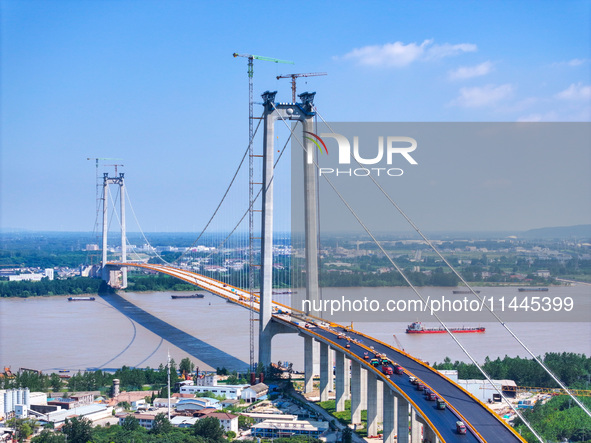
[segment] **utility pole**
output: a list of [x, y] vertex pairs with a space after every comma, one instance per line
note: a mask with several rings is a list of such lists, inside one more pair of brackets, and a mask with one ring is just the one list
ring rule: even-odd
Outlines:
[[168, 351], [167, 361], [168, 385], [168, 418], [169, 422], [171, 418], [171, 398], [170, 377], [170, 371], [171, 361], [169, 352]]
[[324, 76], [328, 74], [325, 72], [319, 72], [317, 73], [302, 73], [282, 75], [277, 76], [277, 79], [287, 78], [291, 78], [292, 99], [292, 103], [296, 103], [296, 78], [301, 77]]
[[249, 217], [248, 221], [249, 227], [249, 235], [248, 256], [249, 268], [248, 291], [250, 294], [250, 301], [249, 306], [250, 310], [249, 323], [250, 355], [250, 370], [254, 372], [256, 364], [254, 354], [254, 285], [254, 274], [253, 272], [254, 266], [253, 240], [254, 234], [254, 156], [255, 158], [253, 143], [253, 122], [254, 118], [253, 113], [253, 64], [254, 60], [268, 61], [276, 63], [294, 64], [294, 62], [267, 57], [248, 54], [233, 53], [233, 57], [242, 57], [247, 58], [248, 62], [249, 94]]

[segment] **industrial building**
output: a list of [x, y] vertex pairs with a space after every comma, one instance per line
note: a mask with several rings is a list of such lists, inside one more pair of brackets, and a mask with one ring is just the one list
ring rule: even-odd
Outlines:
[[290, 437], [294, 435], [300, 435], [318, 438], [330, 428], [328, 422], [323, 422], [303, 420], [290, 421], [280, 420], [266, 420], [251, 427], [251, 434], [253, 437], [268, 438]]

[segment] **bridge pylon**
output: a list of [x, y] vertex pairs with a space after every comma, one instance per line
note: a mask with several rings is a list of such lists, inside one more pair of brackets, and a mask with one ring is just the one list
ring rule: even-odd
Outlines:
[[[259, 361], [266, 365], [271, 364], [271, 342], [273, 335], [281, 331], [277, 330], [271, 321], [272, 311], [273, 234], [273, 205], [274, 127], [276, 120], [280, 119], [302, 122], [302, 140], [306, 140], [304, 134], [313, 130], [315, 112], [313, 102], [315, 93], [303, 93], [299, 95], [302, 103], [275, 103], [276, 92], [267, 91], [262, 94], [264, 110], [263, 171], [261, 242], [261, 279], [259, 325]], [[304, 216], [306, 221], [305, 230], [306, 244], [307, 298], [317, 300], [319, 291], [318, 286], [318, 246], [317, 201], [315, 164], [307, 160], [314, 151], [312, 142], [306, 142], [305, 148], [308, 153], [304, 152], [305, 210]]]
[[126, 234], [125, 203], [125, 192], [124, 173], [119, 173], [118, 177], [109, 177], [107, 173], [103, 173], [103, 205], [102, 250], [101, 275], [102, 279], [108, 283], [112, 288], [123, 289], [127, 287], [127, 267], [121, 267], [118, 269], [111, 266], [107, 265], [108, 239], [108, 205], [109, 185], [112, 184], [118, 185], [120, 189], [120, 213], [121, 235], [121, 262], [127, 262], [126, 245], [127, 245]]

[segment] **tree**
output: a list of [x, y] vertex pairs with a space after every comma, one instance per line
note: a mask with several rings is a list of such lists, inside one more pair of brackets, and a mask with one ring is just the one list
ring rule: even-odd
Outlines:
[[125, 417], [121, 425], [124, 430], [129, 431], [135, 431], [139, 429], [140, 428], [140, 424], [138, 419], [134, 416], [130, 414]]
[[70, 443], [86, 443], [92, 439], [92, 426], [91, 421], [83, 417], [75, 417], [71, 419], [66, 419], [62, 431], [67, 437], [67, 441]]
[[254, 421], [251, 417], [243, 415], [239, 415], [238, 420], [238, 424], [240, 429], [246, 429], [250, 427], [254, 422]]
[[164, 413], [160, 413], [155, 416], [152, 427], [153, 428], [149, 431], [153, 434], [165, 434], [171, 432], [172, 428], [173, 428], [170, 422], [167, 417]]
[[40, 433], [40, 435], [35, 437], [30, 441], [33, 443], [66, 443], [66, 439], [65, 435], [47, 430], [45, 430]]
[[345, 443], [351, 443], [352, 441], [352, 432], [351, 430], [348, 426], [343, 430], [342, 435], [342, 442]]
[[62, 386], [62, 381], [58, 374], [54, 373], [52, 373], [50, 377], [50, 380], [51, 386], [54, 392], [55, 392], [59, 391]]
[[187, 357], [182, 359], [179, 365], [179, 371], [180, 369], [181, 373], [185, 373], [188, 374], [193, 372], [195, 367], [195, 364], [191, 362], [191, 360]]
[[217, 418], [213, 417], [206, 417], [199, 420], [192, 426], [192, 430], [194, 435], [203, 437], [212, 442], [222, 442], [224, 439], [224, 429], [220, 422]]

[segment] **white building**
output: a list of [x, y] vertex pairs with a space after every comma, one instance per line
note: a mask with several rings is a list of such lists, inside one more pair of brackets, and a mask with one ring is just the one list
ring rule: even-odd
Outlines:
[[179, 400], [176, 405], [176, 411], [198, 411], [207, 408], [211, 408], [220, 409], [221, 406], [219, 401], [215, 399], [204, 397], [199, 398], [184, 398]]
[[236, 399], [241, 397], [244, 389], [250, 386], [247, 384], [242, 384], [240, 385], [228, 385], [206, 386], [181, 386], [180, 393], [191, 394], [199, 393], [203, 393], [212, 394], [217, 396], [221, 395], [231, 399]]
[[[157, 408], [168, 408], [168, 398], [156, 398], [153, 403], [153, 406]], [[179, 399], [175, 397], [171, 397], [170, 402], [171, 408], [175, 406], [179, 400]]]
[[25, 274], [11, 275], [8, 276], [9, 281], [42, 281], [40, 280], [46, 276], [43, 274], [29, 273]]
[[213, 412], [207, 414], [207, 417], [213, 417], [219, 419], [220, 423], [224, 428], [226, 432], [232, 431], [238, 434], [238, 416], [236, 415], [224, 412]]
[[293, 435], [303, 435], [307, 436], [318, 437], [327, 431], [330, 428], [328, 422], [324, 422], [310, 421], [306, 420], [289, 422], [283, 421], [266, 420], [251, 427], [251, 435], [254, 437], [275, 438], [284, 437], [289, 437]]
[[197, 378], [193, 380], [193, 384], [196, 386], [217, 386], [218, 377], [217, 374], [208, 374], [210, 375], [205, 375], [201, 377]]
[[505, 395], [512, 397], [516, 394], [516, 383], [512, 380], [492, 380], [493, 384], [492, 384], [486, 380], [480, 380], [476, 379], [472, 380], [466, 380], [458, 379], [458, 374], [457, 370], [443, 370], [438, 371], [469, 392], [481, 401], [486, 403], [489, 399], [493, 399], [493, 395], [498, 393], [499, 390]]
[[267, 395], [269, 389], [267, 385], [263, 383], [258, 383], [258, 384], [250, 386], [243, 390], [241, 397], [244, 400], [248, 402], [252, 402], [257, 400]]

